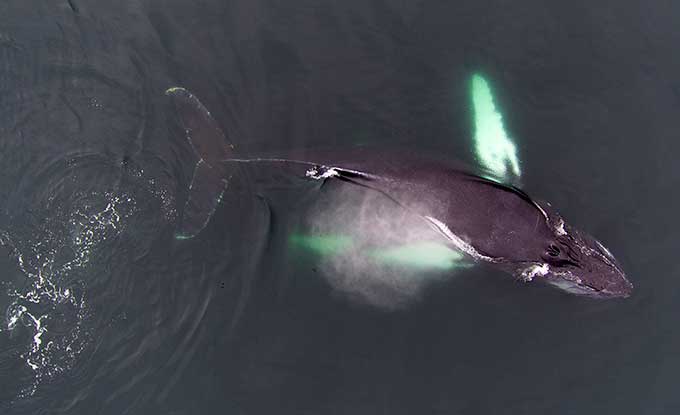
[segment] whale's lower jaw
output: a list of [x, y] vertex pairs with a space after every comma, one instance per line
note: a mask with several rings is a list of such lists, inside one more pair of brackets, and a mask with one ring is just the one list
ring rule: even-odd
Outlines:
[[597, 297], [601, 296], [598, 291], [584, 285], [580, 285], [574, 281], [565, 280], [561, 279], [557, 279], [553, 280], [548, 280], [547, 283], [556, 287], [563, 291], [573, 294], [582, 296], [586, 296]]
[[557, 279], [553, 279], [545, 281], [549, 284], [554, 286], [567, 293], [580, 296], [600, 299], [623, 298], [627, 298], [630, 296], [630, 292], [621, 292], [609, 291], [605, 289], [597, 290], [586, 285], [580, 284], [574, 281]]

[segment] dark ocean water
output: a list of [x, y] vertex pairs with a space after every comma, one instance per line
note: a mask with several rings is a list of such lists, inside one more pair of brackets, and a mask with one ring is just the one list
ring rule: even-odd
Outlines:
[[[136, 1], [59, 0], [49, 2], [5, 1], [0, 4], [0, 362], [0, 414], [18, 414], [664, 414], [679, 413], [680, 267], [678, 262], [680, 158], [680, 3], [669, 1], [426, 1], [352, 0]], [[174, 235], [196, 160], [164, 90], [180, 85], [195, 93], [242, 153], [367, 144], [450, 154], [452, 159], [472, 160], [473, 125], [468, 83], [473, 73], [485, 74], [518, 151], [525, 190], [553, 203], [573, 223], [599, 237], [617, 256], [636, 288], [629, 299], [601, 301], [573, 296], [539, 284], [525, 284], [497, 271], [475, 267], [432, 279], [407, 301], [386, 308], [346, 294], [321, 275], [318, 257], [292, 253], [287, 238], [321, 193], [283, 183], [255, 193], [245, 181], [227, 192], [207, 227], [194, 239], [178, 240]]]

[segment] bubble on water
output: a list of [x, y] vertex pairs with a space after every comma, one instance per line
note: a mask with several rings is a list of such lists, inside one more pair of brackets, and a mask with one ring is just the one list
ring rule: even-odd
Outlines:
[[103, 105], [99, 99], [95, 97], [91, 97], [93, 98], [90, 98], [90, 107], [98, 110], [103, 108]]
[[156, 183], [155, 179], [149, 179], [147, 183], [148, 185], [148, 189], [160, 202], [160, 207], [165, 221], [172, 222], [176, 220], [177, 214], [174, 193], [168, 190], [167, 188]]
[[135, 199], [126, 193], [104, 192], [91, 192], [75, 195], [76, 204], [68, 213], [52, 206], [50, 212], [31, 234], [25, 238], [0, 230], [0, 244], [9, 248], [24, 279], [18, 288], [5, 284], [10, 303], [5, 316], [5, 323], [0, 331], [12, 332], [21, 328], [27, 330], [29, 335], [21, 357], [33, 374], [31, 384], [20, 393], [19, 397], [33, 396], [41, 384], [71, 369], [79, 356], [91, 342], [91, 333], [85, 324], [91, 315], [87, 300], [85, 284], [80, 277], [88, 272], [88, 266], [104, 243], [118, 237], [125, 227], [126, 219], [136, 212]]

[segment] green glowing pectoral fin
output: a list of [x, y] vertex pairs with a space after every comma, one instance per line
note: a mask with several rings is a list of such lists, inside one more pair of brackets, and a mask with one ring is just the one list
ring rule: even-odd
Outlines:
[[504, 125], [503, 116], [496, 102], [489, 82], [481, 74], [473, 74], [470, 83], [470, 95], [474, 118], [474, 138], [476, 158], [482, 169], [482, 175], [491, 180], [501, 183], [519, 185], [521, 177], [521, 168], [515, 143]]
[[210, 220], [222, 198], [223, 194], [227, 187], [229, 180], [224, 171], [218, 168], [211, 166], [202, 160], [197, 163], [195, 168], [191, 184], [189, 188], [189, 193], [176, 234], [176, 239], [187, 239], [196, 236], [207, 224]]

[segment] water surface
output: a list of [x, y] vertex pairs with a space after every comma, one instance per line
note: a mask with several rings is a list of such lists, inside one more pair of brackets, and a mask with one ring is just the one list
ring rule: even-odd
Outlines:
[[[476, 414], [675, 413], [680, 406], [676, 391], [680, 270], [677, 264], [680, 104], [679, 6], [673, 3], [619, 2], [610, 6], [590, 2], [406, 1], [94, 1], [71, 0], [51, 2], [7, 2], [0, 6], [0, 305], [0, 409], [6, 414], [213, 414]], [[483, 267], [414, 272], [408, 278], [427, 278], [427, 284], [408, 282], [408, 302], [369, 302], [327, 279], [320, 255], [291, 249], [291, 238], [326, 194], [276, 177], [263, 193], [250, 186], [262, 178], [247, 176], [226, 195], [209, 224], [197, 238], [177, 241], [173, 235], [196, 161], [164, 91], [179, 84], [197, 94], [242, 154], [300, 148], [364, 145], [410, 148], [472, 163], [478, 158], [470, 81], [476, 73], [484, 76], [516, 153], [524, 187], [531, 194], [551, 201], [571, 222], [597, 236], [613, 251], [637, 288], [627, 300], [597, 301], [571, 296], [538, 284], [525, 284]]]

